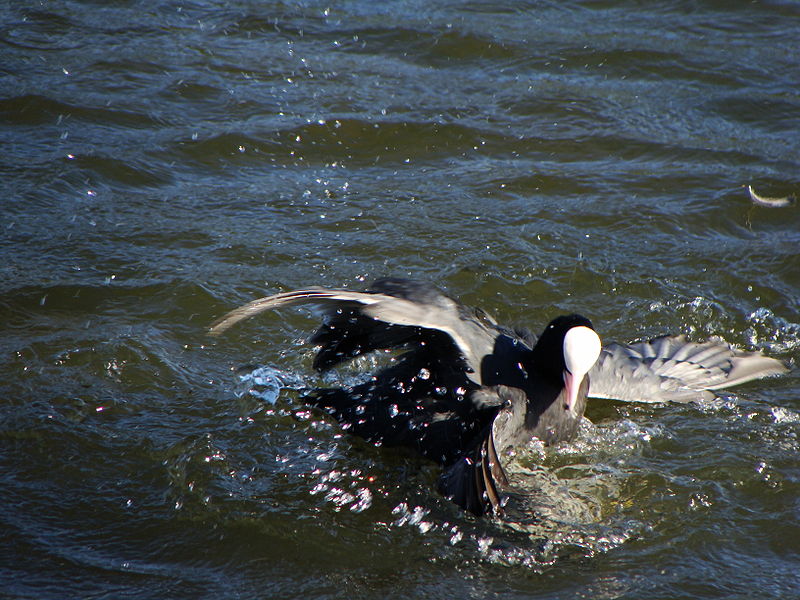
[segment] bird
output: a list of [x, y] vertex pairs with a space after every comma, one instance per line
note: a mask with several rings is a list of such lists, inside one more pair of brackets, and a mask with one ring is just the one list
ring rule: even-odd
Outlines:
[[311, 389], [304, 396], [305, 401], [330, 413], [345, 430], [377, 445], [409, 447], [443, 467], [437, 485], [439, 492], [476, 517], [491, 513], [502, 518], [509, 482], [503, 467], [504, 456], [536, 438], [548, 446], [575, 438], [589, 397], [640, 402], [683, 402], [712, 397], [715, 391], [788, 370], [780, 360], [734, 349], [718, 338], [695, 343], [682, 336], [664, 336], [631, 344], [610, 343], [604, 346], [589, 319], [576, 313], [554, 317], [537, 337], [527, 329], [502, 326], [481, 309], [469, 308], [430, 283], [393, 277], [379, 279], [364, 291], [310, 287], [259, 298], [229, 312], [211, 325], [208, 332], [216, 336], [243, 320], [263, 312], [293, 305], [309, 304], [321, 307], [324, 321], [308, 341], [318, 347], [312, 366], [322, 372], [356, 357], [380, 350], [396, 350], [402, 353], [366, 381], [349, 386]]

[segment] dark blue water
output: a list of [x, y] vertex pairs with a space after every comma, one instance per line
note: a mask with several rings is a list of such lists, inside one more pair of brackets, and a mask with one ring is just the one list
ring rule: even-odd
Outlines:
[[[755, 206], [744, 186], [778, 198], [800, 193], [800, 6], [794, 2], [668, 2], [652, 8], [629, 2], [352, 2], [333, 5], [319, 2], [43, 2], [0, 5], [0, 356], [0, 540], [0, 593], [8, 598], [441, 598], [800, 598], [800, 440], [800, 382], [795, 372], [800, 343], [800, 216], [797, 203], [781, 209]], [[530, 514], [505, 522], [469, 517], [435, 493], [437, 467], [405, 452], [369, 446], [301, 403], [294, 389], [304, 384], [350, 381], [375, 358], [323, 377], [311, 370], [312, 349], [302, 344], [317, 322], [305, 312], [289, 311], [261, 317], [213, 341], [205, 333], [213, 319], [257, 296], [308, 285], [360, 287], [385, 274], [429, 280], [503, 322], [539, 328], [555, 314], [576, 310], [590, 317], [605, 340], [630, 341], [666, 333], [720, 337], [731, 345], [780, 358], [793, 369], [786, 377], [747, 384], [711, 401], [678, 406], [594, 402], [576, 442], [522, 451], [513, 475], [534, 483]]]

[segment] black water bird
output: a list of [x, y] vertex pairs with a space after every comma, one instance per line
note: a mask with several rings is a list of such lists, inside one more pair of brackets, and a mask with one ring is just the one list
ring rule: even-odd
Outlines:
[[505, 328], [480, 310], [469, 309], [431, 285], [405, 279], [389, 278], [378, 280], [365, 292], [318, 288], [301, 289], [255, 300], [229, 313], [213, 324], [209, 332], [218, 335], [239, 321], [267, 310], [298, 304], [321, 305], [325, 315], [323, 323], [309, 341], [320, 347], [313, 363], [317, 370], [326, 370], [359, 355], [383, 349], [404, 349], [404, 353], [366, 382], [351, 387], [316, 389], [304, 396], [308, 402], [329, 411], [345, 429], [378, 445], [410, 447], [445, 467], [439, 481], [439, 491], [464, 508], [478, 515], [491, 511], [502, 515], [504, 489], [509, 485], [501, 462], [506, 453], [539, 437], [546, 445], [574, 438], [589, 397], [648, 402], [687, 401], [710, 395], [711, 391], [787, 370], [780, 361], [757, 354], [740, 352], [717, 340], [694, 344], [681, 337], [665, 337], [629, 345], [611, 343], [604, 348], [590, 321], [581, 315], [558, 316], [549, 323], [538, 338], [526, 330]]

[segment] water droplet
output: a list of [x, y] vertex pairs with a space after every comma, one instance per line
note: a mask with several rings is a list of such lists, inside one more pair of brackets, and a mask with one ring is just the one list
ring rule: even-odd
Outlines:
[[360, 488], [356, 491], [357, 501], [351, 505], [350, 510], [353, 512], [358, 513], [362, 512], [370, 507], [372, 503], [372, 492], [367, 488]]

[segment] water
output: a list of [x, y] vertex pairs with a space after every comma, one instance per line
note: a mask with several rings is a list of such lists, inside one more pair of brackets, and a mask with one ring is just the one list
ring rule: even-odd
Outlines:
[[[540, 327], [554, 314], [576, 310], [591, 317], [604, 339], [626, 341], [681, 331], [698, 340], [714, 334], [742, 348], [762, 350], [796, 367], [800, 343], [800, 218], [797, 205], [775, 210], [751, 204], [745, 185], [769, 197], [800, 192], [799, 6], [792, 2], [671, 2], [649, 9], [634, 3], [548, 2], [239, 2], [4, 3], [0, 9], [0, 134], [1, 138], [0, 283], [2, 408], [0, 412], [0, 588], [6, 598], [340, 597], [665, 598], [798, 597], [800, 383], [796, 374], [743, 386], [708, 403], [678, 407], [594, 402], [578, 440], [555, 449], [521, 449], [514, 477], [534, 482], [526, 510], [504, 523], [465, 516], [435, 493], [436, 467], [406, 453], [368, 446], [300, 403], [299, 387], [357, 377], [355, 367], [320, 378], [311, 368], [312, 351], [301, 343], [315, 322], [301, 311], [261, 317], [212, 342], [204, 331], [216, 317], [253, 297], [310, 284], [357, 288], [382, 275], [427, 279], [505, 322]], [[361, 359], [366, 369], [387, 358]]]

